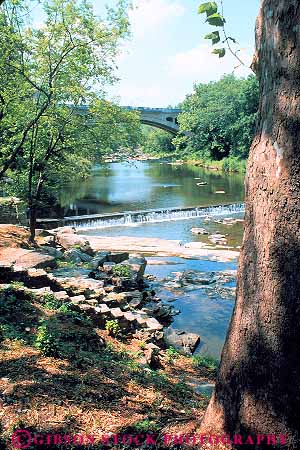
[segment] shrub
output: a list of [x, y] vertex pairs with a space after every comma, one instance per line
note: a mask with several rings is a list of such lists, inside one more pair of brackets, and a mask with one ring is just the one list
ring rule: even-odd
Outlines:
[[109, 335], [112, 336], [116, 337], [117, 336], [120, 334], [121, 330], [120, 326], [117, 320], [108, 320], [107, 322], [106, 320], [105, 329], [107, 330]]
[[68, 302], [66, 302], [62, 304], [58, 309], [59, 312], [65, 314], [69, 314], [75, 312], [73, 311], [73, 307], [72, 303]]
[[172, 363], [173, 363], [174, 359], [177, 359], [179, 357], [179, 353], [178, 352], [175, 348], [171, 346], [172, 347], [170, 347], [166, 350], [166, 354], [169, 362]]
[[8, 339], [16, 341], [20, 341], [21, 343], [25, 343], [26, 333], [22, 332], [19, 328], [16, 327], [12, 324], [7, 324], [9, 323], [0, 325], [0, 342], [6, 340], [4, 339]]
[[12, 289], [18, 289], [24, 287], [24, 283], [19, 281], [12, 281], [10, 285]]
[[227, 157], [229, 158], [224, 158], [222, 161], [222, 170], [224, 170], [226, 172], [239, 172], [244, 173], [246, 169], [246, 161], [236, 157]]
[[217, 360], [211, 356], [207, 355], [199, 354], [200, 355], [193, 356], [193, 362], [196, 367], [203, 367], [214, 371], [218, 369], [219, 364]]
[[43, 324], [38, 327], [36, 337], [36, 344], [35, 342], [36, 348], [37, 348], [46, 356], [53, 356], [55, 357], [59, 355], [60, 346], [59, 345], [57, 337], [52, 333], [49, 330], [46, 324]]
[[130, 266], [125, 264], [118, 264], [115, 266], [113, 266], [112, 271], [113, 275], [118, 277], [129, 278], [130, 278], [131, 273]]
[[148, 420], [150, 419], [145, 419], [135, 423], [132, 427], [136, 433], [144, 433], [155, 432], [159, 431], [159, 424], [158, 424], [153, 421]]
[[140, 341], [139, 344], [139, 346], [141, 350], [145, 350], [146, 346], [146, 343], [144, 341]]
[[43, 299], [45, 308], [52, 310], [58, 310], [62, 305], [62, 301], [56, 298], [53, 294], [48, 294], [48, 293], [43, 296]]

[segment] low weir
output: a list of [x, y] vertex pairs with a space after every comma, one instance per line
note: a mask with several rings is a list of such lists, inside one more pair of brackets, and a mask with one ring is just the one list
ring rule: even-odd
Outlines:
[[82, 230], [87, 229], [100, 229], [121, 226], [128, 226], [136, 224], [155, 223], [177, 220], [185, 220], [199, 217], [227, 215], [230, 214], [244, 213], [245, 209], [244, 203], [230, 203], [221, 205], [178, 208], [168, 208], [151, 210], [135, 211], [127, 211], [115, 213], [75, 216], [65, 217], [62, 219], [38, 219], [38, 226], [48, 229], [65, 226], [75, 227]]

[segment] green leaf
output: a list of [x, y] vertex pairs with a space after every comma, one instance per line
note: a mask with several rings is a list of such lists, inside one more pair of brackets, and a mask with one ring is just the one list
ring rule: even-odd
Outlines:
[[220, 35], [219, 31], [215, 31], [213, 32], [212, 32], [208, 34], [203, 38], [206, 39], [211, 39], [213, 45], [219, 42], [220, 42]]
[[226, 22], [225, 18], [218, 13], [215, 13], [206, 18], [208, 19], [205, 21], [208, 22], [210, 25], [219, 27], [223, 26]]
[[217, 13], [218, 9], [216, 2], [207, 2], [200, 5], [198, 11], [199, 14], [206, 13], [208, 17], [216, 13]]
[[218, 55], [220, 59], [221, 58], [224, 57], [226, 53], [226, 52], [225, 48], [220, 48], [222, 49], [215, 49], [211, 52], [214, 54]]

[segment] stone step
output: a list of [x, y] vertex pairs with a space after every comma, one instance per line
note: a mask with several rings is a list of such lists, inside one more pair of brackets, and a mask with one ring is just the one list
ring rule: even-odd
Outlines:
[[86, 313], [91, 316], [93, 316], [94, 312], [94, 307], [88, 304], [84, 303], [82, 304], [78, 304], [78, 308], [82, 311]]
[[101, 326], [99, 327], [104, 327], [105, 323], [107, 319], [111, 318], [110, 309], [107, 305], [103, 304], [101, 304], [93, 308], [93, 313], [91, 314], [90, 315], [94, 321], [96, 325]]
[[105, 294], [103, 287], [103, 281], [99, 281], [89, 278], [64, 277], [56, 278], [55, 281], [59, 287], [59, 290], [64, 290], [72, 295], [83, 295], [87, 298], [102, 298]]
[[80, 305], [86, 303], [86, 299], [84, 295], [79, 295], [71, 297], [70, 296], [70, 301], [75, 305]]
[[48, 276], [50, 275], [44, 270], [42, 269], [28, 269], [27, 272], [26, 286], [34, 288], [42, 288], [50, 285]]
[[131, 313], [134, 315], [135, 319], [136, 320], [138, 325], [142, 328], [145, 328], [147, 326], [147, 322], [148, 316], [146, 317], [136, 313]]
[[133, 324], [137, 322], [136, 316], [131, 312], [125, 312], [124, 315], [125, 319], [131, 324]]
[[116, 308], [111, 308], [110, 311], [111, 316], [115, 319], [123, 318], [124, 316], [124, 312], [118, 307]]
[[31, 292], [36, 298], [41, 299], [46, 295], [49, 294], [53, 295], [54, 294], [51, 289], [50, 287], [43, 287], [41, 288], [35, 288], [37, 289], [31, 288], [24, 288], [24, 292]]
[[98, 305], [98, 300], [94, 299], [87, 299], [86, 298], [85, 303], [95, 307], [99, 306]]
[[96, 313], [99, 314], [108, 315], [110, 312], [110, 308], [105, 304], [100, 304], [94, 308]]
[[53, 293], [54, 297], [58, 299], [59, 300], [65, 301], [69, 300], [69, 297], [66, 291], [58, 291], [60, 292], [55, 292]]
[[151, 331], [159, 331], [163, 329], [163, 325], [162, 325], [154, 318], [149, 318], [146, 320], [147, 328]]
[[117, 303], [117, 304], [121, 305], [125, 303], [126, 303], [126, 296], [124, 293], [120, 293], [110, 292], [110, 293], [106, 295], [103, 299], [107, 304]]
[[133, 298], [129, 303], [129, 305], [130, 307], [135, 309], [139, 307], [141, 305], [142, 301], [140, 298]]

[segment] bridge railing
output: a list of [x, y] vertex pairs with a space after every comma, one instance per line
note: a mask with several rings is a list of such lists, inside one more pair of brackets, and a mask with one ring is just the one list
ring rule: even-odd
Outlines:
[[183, 111], [181, 109], [175, 108], [177, 109], [165, 108], [160, 108], [142, 107], [124, 106], [121, 107], [128, 110], [143, 111], [145, 112], [150, 111], [156, 112], [171, 113], [179, 114]]

